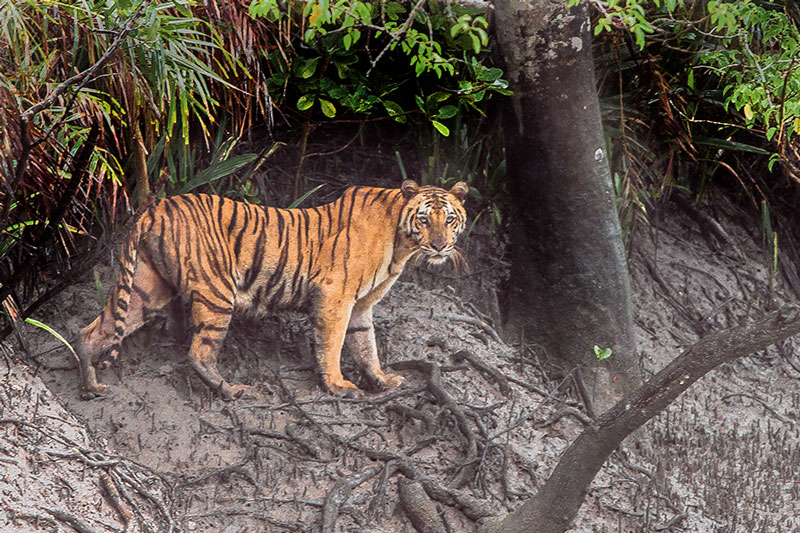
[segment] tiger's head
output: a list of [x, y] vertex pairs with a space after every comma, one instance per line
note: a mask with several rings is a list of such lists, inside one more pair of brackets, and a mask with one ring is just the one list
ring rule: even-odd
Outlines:
[[460, 233], [466, 228], [466, 212], [462, 206], [469, 188], [465, 182], [457, 182], [449, 191], [435, 186], [418, 186], [413, 180], [405, 180], [400, 187], [406, 203], [401, 216], [401, 227], [406, 237], [416, 243], [422, 256], [426, 258], [429, 263], [440, 264], [452, 257], [457, 266], [463, 262], [460, 252], [456, 247], [456, 241]]

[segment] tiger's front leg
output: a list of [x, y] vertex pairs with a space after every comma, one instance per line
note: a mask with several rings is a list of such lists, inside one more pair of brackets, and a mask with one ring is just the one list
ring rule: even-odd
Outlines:
[[341, 298], [321, 295], [316, 303], [313, 316], [315, 345], [316, 355], [322, 379], [326, 388], [333, 393], [344, 393], [348, 391], [359, 391], [357, 386], [343, 377], [341, 370], [341, 354], [344, 343], [345, 334], [350, 317], [352, 306], [344, 303]]
[[373, 322], [372, 305], [367, 306], [356, 304], [353, 310], [347, 331], [345, 342], [348, 351], [368, 376], [385, 388], [395, 388], [403, 382], [403, 376], [385, 373], [381, 368], [378, 356]]

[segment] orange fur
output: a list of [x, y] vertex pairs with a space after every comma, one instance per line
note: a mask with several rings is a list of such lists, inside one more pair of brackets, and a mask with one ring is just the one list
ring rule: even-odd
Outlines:
[[184, 299], [190, 308], [193, 336], [188, 357], [203, 381], [229, 399], [248, 387], [228, 384], [217, 370], [216, 360], [234, 310], [250, 310], [261, 313], [287, 309], [308, 311], [312, 317], [317, 357], [325, 387], [334, 392], [357, 388], [341, 374], [340, 359], [343, 344], [368, 376], [387, 388], [399, 385], [403, 378], [382, 372], [378, 359], [372, 319], [372, 306], [384, 296], [411, 257], [422, 254], [435, 264], [459, 255], [454, 243], [464, 228], [466, 217], [462, 204], [469, 187], [461, 181], [448, 191], [407, 181], [398, 190], [351, 186], [336, 202], [304, 209], [282, 209], [256, 206], [204, 194], [183, 195], [159, 200], [140, 217], [123, 248], [118, 284], [100, 315], [81, 332], [79, 347], [81, 378], [86, 393], [103, 393], [108, 387], [97, 381], [96, 368], [118, 356], [122, 339], [143, 325], [148, 314], [165, 306], [178, 295]]

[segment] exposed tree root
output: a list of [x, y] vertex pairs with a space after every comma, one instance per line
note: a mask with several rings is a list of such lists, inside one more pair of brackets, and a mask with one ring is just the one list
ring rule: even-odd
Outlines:
[[429, 498], [422, 485], [418, 482], [403, 478], [398, 481], [398, 493], [400, 503], [415, 529], [420, 533], [446, 533], [446, 530], [442, 522], [434, 502]]

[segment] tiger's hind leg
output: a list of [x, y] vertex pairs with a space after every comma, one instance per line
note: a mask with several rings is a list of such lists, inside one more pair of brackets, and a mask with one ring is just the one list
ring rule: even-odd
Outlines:
[[251, 387], [244, 385], [230, 385], [220, 374], [217, 367], [217, 359], [219, 351], [226, 336], [233, 312], [232, 294], [228, 301], [217, 299], [213, 302], [195, 292], [191, 304], [191, 315], [193, 327], [193, 333], [189, 356], [190, 362], [199, 375], [208, 386], [217, 391], [226, 399], [234, 399]]
[[[165, 307], [175, 297], [175, 292], [157, 273], [148, 261], [140, 259], [135, 268], [131, 286], [117, 286], [108, 299], [102, 312], [95, 320], [81, 331], [76, 346], [80, 361], [81, 382], [83, 389], [89, 396], [106, 392], [108, 387], [97, 380], [96, 370], [98, 366], [108, 366], [108, 359], [113, 361], [119, 348], [114, 346], [117, 331], [120, 340], [137, 330], [144, 324], [148, 315]], [[110, 350], [114, 352], [104, 361], [103, 356]], [[131, 293], [129, 298], [121, 298], [127, 290]], [[126, 312], [120, 315], [120, 307], [126, 307]]]

